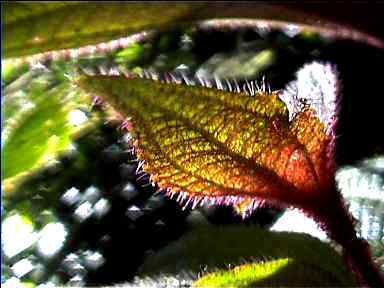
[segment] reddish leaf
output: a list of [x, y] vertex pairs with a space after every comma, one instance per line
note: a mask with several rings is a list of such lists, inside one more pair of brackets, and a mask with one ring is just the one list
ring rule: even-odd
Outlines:
[[[257, 90], [254, 97], [236, 88], [237, 93], [199, 86], [190, 86], [173, 83], [168, 78], [163, 82], [128, 76], [81, 76], [77, 82], [83, 89], [104, 99], [123, 115], [131, 117], [125, 125], [129, 130], [139, 159], [143, 160], [143, 168], [168, 195], [178, 194], [178, 201], [193, 207], [200, 203], [235, 205], [237, 211], [245, 215], [263, 201], [278, 205], [298, 207], [316, 220], [329, 236], [343, 246], [347, 259], [351, 260], [352, 266], [366, 283], [373, 287], [380, 286], [383, 282], [371, 258], [369, 249], [365, 242], [357, 238], [353, 220], [335, 186], [333, 152], [337, 86], [332, 66], [313, 63], [302, 70], [307, 72], [298, 75], [298, 80], [279, 96], [277, 92], [268, 93], [263, 90]], [[247, 90], [253, 94], [255, 86], [250, 85]], [[217, 89], [224, 85], [217, 81]]]
[[131, 117], [130, 128], [139, 159], [144, 160], [144, 171], [148, 172], [156, 183], [170, 194], [179, 193], [180, 200], [185, 203], [193, 203], [212, 202], [220, 204], [236, 204], [243, 213], [252, 209], [260, 200], [301, 207], [321, 193], [327, 186], [333, 175], [323, 168], [329, 163], [327, 148], [330, 140], [327, 136], [325, 127], [315, 116], [315, 111], [308, 107], [296, 115], [293, 121], [289, 121], [287, 108], [279, 98], [277, 92], [268, 93], [260, 90], [253, 96], [243, 93], [233, 93], [200, 86], [189, 86], [136, 78], [128, 79], [122, 76], [84, 76], [78, 82], [83, 88], [104, 98], [123, 114]]

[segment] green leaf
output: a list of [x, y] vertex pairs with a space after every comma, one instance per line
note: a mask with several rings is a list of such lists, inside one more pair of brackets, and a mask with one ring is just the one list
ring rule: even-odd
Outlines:
[[3, 81], [5, 85], [7, 85], [14, 80], [21, 76], [21, 75], [29, 70], [29, 66], [28, 63], [20, 63], [16, 61], [8, 60], [3, 60], [1, 64], [2, 77], [2, 81]]
[[[147, 29], [155, 29], [160, 30], [170, 26], [191, 23], [198, 20], [232, 18], [244, 18], [273, 20], [268, 24], [276, 28], [284, 28], [287, 24], [294, 23], [307, 24], [300, 27], [307, 33], [317, 33], [325, 31], [338, 37], [370, 42], [382, 47], [384, 45], [381, 40], [367, 36], [351, 29], [343, 29], [339, 26], [325, 21], [318, 17], [292, 8], [258, 3], [215, 2], [211, 3], [203, 2], [194, 3], [188, 2], [171, 3], [167, 2], [106, 2], [98, 3], [90, 1], [79, 1], [72, 3], [68, 1], [41, 3], [34, 3], [10, 1], [4, 1], [3, 7], [4, 15], [4, 57], [15, 57], [34, 54], [58, 49], [71, 48], [94, 44], [125, 36]], [[317, 27], [319, 20], [323, 23], [322, 27]]]
[[204, 276], [195, 283], [195, 287], [249, 287], [270, 286], [274, 287], [289, 286], [351, 287], [356, 286], [356, 280], [344, 265], [342, 258], [327, 244], [306, 234], [283, 232], [273, 232], [255, 227], [235, 226], [218, 227], [209, 225], [205, 227], [197, 227], [173, 243], [171, 243], [160, 251], [147, 257], [139, 274], [138, 278], [150, 277], [155, 278], [161, 275], [177, 275], [183, 271], [187, 271], [194, 275], [198, 274]]
[[[296, 264], [295, 262], [288, 258], [284, 258], [275, 260], [257, 263], [247, 264], [242, 265], [230, 270], [224, 270], [207, 274], [198, 280], [194, 282], [193, 287], [251, 287], [270, 286], [274, 287], [279, 286], [291, 287], [294, 286], [310, 286], [312, 287], [321, 285], [323, 287], [329, 286], [325, 282], [324, 276], [328, 276], [327, 273], [313, 269], [313, 271], [303, 263]], [[328, 283], [333, 286], [336, 283]]]
[[118, 63], [123, 62], [134, 62], [141, 57], [144, 52], [145, 49], [142, 44], [137, 43], [133, 43], [133, 44], [126, 48], [120, 51], [115, 55], [117, 64]]
[[5, 16], [4, 29], [5, 36], [4, 47], [4, 57], [11, 57], [34, 54], [46, 51], [84, 46], [109, 40], [120, 37], [125, 37], [132, 33], [155, 28], [163, 28], [172, 23], [183, 22], [191, 18], [193, 14], [202, 4], [192, 3], [174, 3], [170, 4], [158, 2], [153, 3], [135, 2], [131, 3], [117, 2], [104, 2], [100, 3], [92, 2], [84, 2], [72, 3], [68, 2], [56, 3], [16, 3], [9, 1], [4, 3], [3, 11]]
[[[17, 113], [17, 109], [7, 110], [12, 117], [7, 116], [7, 120], [3, 133], [5, 137], [4, 144], [2, 150], [2, 161], [3, 167], [2, 180], [4, 180], [4, 188], [6, 192], [13, 190], [15, 184], [16, 184], [27, 175], [55, 159], [57, 155], [67, 150], [71, 142], [71, 135], [80, 129], [69, 123], [68, 119], [70, 111], [77, 106], [76, 102], [82, 97], [77, 93], [70, 93], [70, 83], [64, 83], [50, 90], [40, 89], [29, 91], [32, 108], [26, 109]], [[7, 102], [11, 103], [15, 98], [10, 98], [6, 97]], [[25, 102], [26, 95], [22, 95]]]
[[[31, 168], [46, 154], [47, 157], [56, 151], [64, 148], [68, 143], [68, 134], [69, 130], [66, 126], [67, 121], [66, 117], [67, 115], [66, 111], [62, 108], [58, 97], [63, 97], [66, 92], [65, 88], [62, 87], [50, 93], [47, 98], [37, 103], [37, 107], [27, 112], [20, 120], [18, 127], [14, 129], [5, 144], [3, 155], [6, 168], [3, 174], [3, 178], [8, 178], [14, 176], [23, 171]], [[65, 135], [65, 140], [60, 139], [61, 135]], [[18, 157], [18, 155], [23, 155], [23, 157]]]
[[77, 4], [81, 1], [61, 1], [46, 3], [34, 3], [34, 4], [26, 2], [16, 1], [4, 1], [3, 8], [7, 10], [7, 13], [4, 13], [4, 17], [3, 22], [5, 24], [9, 24], [13, 22], [19, 21], [33, 15], [39, 15], [50, 11], [69, 6], [75, 4]]

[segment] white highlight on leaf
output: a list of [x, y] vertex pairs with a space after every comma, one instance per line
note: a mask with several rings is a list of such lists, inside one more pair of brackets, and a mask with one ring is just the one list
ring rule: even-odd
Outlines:
[[103, 255], [98, 252], [88, 250], [84, 252], [84, 261], [86, 266], [92, 269], [96, 269], [102, 265], [105, 261]]
[[97, 202], [100, 198], [101, 196], [101, 192], [96, 186], [92, 185], [91, 185], [84, 191], [83, 198], [84, 201], [87, 201], [93, 204]]
[[91, 216], [93, 212], [92, 204], [90, 202], [86, 201], [77, 208], [74, 212], [74, 217], [80, 222], [82, 222]]
[[336, 113], [337, 99], [339, 86], [335, 67], [328, 63], [313, 62], [305, 65], [296, 73], [296, 80], [288, 84], [284, 90], [280, 94], [280, 99], [286, 103], [289, 113], [290, 120], [292, 120], [298, 112], [300, 112], [305, 104], [310, 105], [315, 111], [321, 122], [325, 124], [328, 129], [332, 129], [336, 119]]
[[32, 271], [34, 267], [33, 263], [29, 260], [27, 259], [23, 259], [19, 261], [12, 266], [11, 269], [15, 276], [16, 276], [19, 278], [20, 278]]
[[63, 224], [56, 222], [58, 223], [49, 223], [41, 230], [40, 234], [40, 238], [38, 242], [37, 248], [39, 252], [46, 257], [49, 257], [53, 255], [58, 252], [63, 245], [65, 240], [67, 236], [67, 232]]
[[362, 198], [384, 202], [384, 156], [380, 156], [362, 161], [362, 162], [354, 166], [345, 166], [340, 168], [336, 173], [336, 179], [338, 187], [345, 198]]
[[24, 286], [22, 285], [20, 280], [16, 277], [12, 277], [6, 281], [3, 284], [2, 282], [2, 287], [5, 288], [23, 288]]
[[88, 118], [84, 112], [78, 109], [76, 109], [71, 111], [70, 111], [68, 115], [68, 120], [70, 123], [71, 124], [75, 126], [79, 126], [85, 122], [86, 122]]
[[71, 205], [75, 204], [76, 202], [80, 201], [81, 197], [81, 196], [78, 189], [74, 187], [73, 187], [69, 189], [61, 196], [60, 200], [65, 203], [65, 204], [70, 206]]
[[36, 288], [54, 288], [58, 286], [56, 285], [52, 282], [46, 282], [48, 283], [39, 284], [41, 285], [36, 286]]
[[111, 209], [111, 205], [109, 203], [107, 199], [103, 198], [99, 199], [94, 206], [94, 212], [97, 217], [100, 218], [107, 214], [110, 209]]
[[36, 241], [38, 237], [37, 233], [33, 231], [34, 229], [31, 222], [27, 221], [21, 216], [19, 214], [15, 214], [15, 215], [8, 217], [3, 221], [2, 226], [2, 233], [3, 249], [4, 253], [7, 257], [11, 258], [18, 254], [32, 245]]

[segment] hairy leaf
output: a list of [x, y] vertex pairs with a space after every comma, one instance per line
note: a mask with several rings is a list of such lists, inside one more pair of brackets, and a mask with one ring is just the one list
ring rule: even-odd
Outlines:
[[[15, 57], [34, 54], [58, 49], [73, 48], [106, 41], [121, 37], [147, 29], [162, 29], [167, 27], [200, 20], [223, 18], [268, 19], [273, 21], [261, 21], [252, 25], [265, 28], [267, 22], [270, 27], [289, 29], [291, 23], [305, 24], [297, 26], [308, 32], [323, 33], [328, 36], [345, 38], [368, 42], [379, 47], [384, 47], [383, 41], [369, 35], [325, 21], [313, 13], [309, 16], [302, 11], [288, 6], [246, 2], [242, 3], [232, 2], [223, 3], [217, 2], [181, 3], [157, 2], [151, 3], [139, 1], [133, 3], [123, 2], [108, 2], [98, 3], [90, 1], [62, 1], [53, 3], [34, 3], [11, 1], [4, 1], [3, 7], [4, 15], [4, 57]], [[323, 24], [320, 28], [318, 25], [320, 19]], [[226, 25], [225, 22], [219, 25]]]
[[257, 263], [245, 264], [236, 267], [230, 270], [223, 270], [207, 274], [193, 283], [193, 287], [262, 287], [266, 286], [275, 287], [300, 287], [304, 286], [309, 287], [348, 287], [352, 284], [343, 285], [331, 274], [327, 271], [323, 271], [318, 267], [294, 261], [288, 258]]
[[[146, 257], [143, 265], [138, 273], [137, 278], [142, 279], [150, 278], [155, 279], [163, 275], [176, 277], [184, 272], [197, 276], [203, 274], [201, 279], [197, 280], [195, 286], [212, 287], [217, 287], [220, 282], [226, 287], [238, 287], [244, 284], [255, 282], [252, 287], [268, 286], [272, 287], [289, 286], [321, 286], [346, 287], [357, 286], [353, 275], [346, 268], [341, 257], [327, 244], [306, 234], [285, 232], [274, 232], [255, 227], [237, 226], [230, 226], [220, 227], [208, 225], [194, 228], [177, 240], [169, 244], [161, 250]], [[227, 270], [239, 265], [247, 269], [240, 271], [241, 267], [234, 270]], [[267, 264], [277, 261], [280, 265], [275, 266]], [[225, 285], [222, 281], [235, 281]], [[272, 269], [277, 273], [270, 274]], [[262, 261], [267, 261], [265, 267]]]
[[[244, 264], [227, 271], [221, 271], [210, 273], [206, 275], [194, 282], [194, 287], [252, 287], [259, 284], [260, 282], [264, 284], [262, 280], [272, 282], [275, 287], [277, 283], [269, 278], [280, 271], [286, 269], [286, 267], [290, 265], [292, 261], [288, 258], [275, 260], [260, 263]], [[283, 285], [288, 285], [289, 281], [286, 278]], [[296, 274], [298, 272], [302, 273], [304, 271], [296, 270]], [[304, 284], [308, 284], [308, 282]]]
[[[353, 218], [346, 208], [342, 197], [336, 188], [334, 177], [334, 126], [336, 122], [335, 107], [337, 85], [327, 73], [333, 69], [314, 68], [310, 75], [322, 73], [331, 89], [324, 95], [322, 90], [313, 89], [315, 94], [301, 99], [291, 95], [293, 100], [304, 101], [293, 105], [301, 108], [290, 116], [285, 104], [280, 100], [276, 92], [266, 93], [265, 89], [256, 91], [254, 97], [242, 92], [235, 86], [237, 93], [222, 91], [223, 83], [217, 80], [217, 89], [205, 87], [181, 85], [171, 81], [183, 82], [171, 75], [165, 77], [165, 82], [153, 81], [158, 75], [152, 75], [152, 79], [140, 79], [131, 75], [121, 76], [82, 76], [77, 79], [77, 84], [93, 95], [101, 97], [113, 105], [122, 117], [131, 117], [123, 124], [132, 134], [132, 143], [142, 161], [144, 170], [171, 197], [178, 193], [178, 200], [186, 206], [192, 204], [192, 208], [199, 204], [232, 204], [244, 216], [265, 201], [276, 205], [293, 206], [301, 209], [318, 223], [328, 236], [343, 246], [346, 257], [361, 279], [373, 287], [382, 286], [383, 280], [372, 260], [368, 244], [357, 237]], [[183, 78], [185, 83], [193, 84], [189, 79]], [[255, 87], [248, 87], [252, 95]], [[198, 79], [207, 86], [211, 84]], [[331, 96], [328, 100], [323, 96]]]
[[200, 86], [189, 86], [135, 78], [128, 79], [122, 76], [111, 77], [105, 76], [84, 76], [78, 82], [84, 89], [105, 99], [124, 115], [131, 116], [129, 128], [140, 159], [145, 160], [144, 169], [160, 187], [172, 194], [180, 191], [180, 198], [186, 205], [192, 201], [196, 204], [206, 202], [237, 205], [243, 213], [253, 208], [258, 199], [303, 207], [310, 201], [316, 201], [327, 187], [332, 176], [325, 168], [330, 160], [327, 150], [329, 141], [324, 126], [318, 119], [310, 108], [306, 108], [290, 122], [288, 118], [288, 110], [276, 92], [268, 93], [259, 89], [254, 97], [243, 93], [233, 93]]

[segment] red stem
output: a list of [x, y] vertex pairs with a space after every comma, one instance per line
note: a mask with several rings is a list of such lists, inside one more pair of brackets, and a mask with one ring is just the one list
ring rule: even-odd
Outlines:
[[336, 193], [331, 193], [332, 197], [326, 201], [321, 203], [327, 203], [320, 208], [319, 206], [315, 217], [321, 224], [323, 229], [328, 233], [329, 237], [339, 243], [343, 247], [345, 257], [352, 270], [357, 273], [358, 278], [362, 285], [372, 287], [384, 287], [384, 280], [380, 273], [379, 269], [373, 261], [369, 245], [365, 239], [358, 238], [355, 228], [355, 220], [346, 207], [345, 207], [343, 198], [339, 192], [333, 191]]

